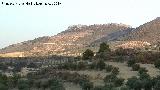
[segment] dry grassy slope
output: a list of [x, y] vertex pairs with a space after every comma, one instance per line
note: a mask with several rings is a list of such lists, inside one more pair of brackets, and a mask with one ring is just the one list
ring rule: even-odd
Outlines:
[[136, 41], [143, 41], [148, 42], [152, 44], [157, 44], [160, 40], [160, 17], [159, 17], [155, 19], [142, 25], [137, 28], [132, 32], [128, 35], [121, 39], [122, 40], [124, 40], [133, 41], [131, 40]]
[[156, 43], [160, 42], [160, 18], [156, 18], [156, 19], [150, 22], [146, 23], [135, 29], [133, 29], [126, 25], [120, 24], [112, 24], [92, 25], [88, 26], [84, 25], [80, 25], [70, 26], [67, 30], [60, 33], [54, 36], [50, 37], [43, 37], [32, 40], [27, 41], [9, 46], [0, 50], [0, 53], [9, 53], [20, 52], [24, 53], [25, 56], [29, 56], [46, 55], [54, 55], [52, 54], [61, 55], [66, 55], [73, 56], [78, 55], [87, 48], [90, 48], [90, 46], [95, 50], [97, 50], [98, 45], [102, 42], [109, 41], [111, 41], [111, 45], [114, 49], [114, 46], [119, 45], [125, 47], [135, 47], [140, 46], [144, 47], [146, 42], [149, 43], [154, 44], [158, 44]]
[[[104, 81], [102, 80], [106, 77], [104, 76], [111, 74], [109, 73], [104, 70], [100, 71], [90, 70], [85, 70], [83, 71], [71, 71], [69, 72], [74, 73], [76, 72], [80, 74], [81, 75], [88, 75], [90, 80], [91, 80], [92, 83], [93, 81], [94, 86], [104, 86]], [[125, 81], [129, 78], [133, 77], [134, 76], [138, 77], [138, 71], [132, 71], [132, 69], [130, 66], [129, 68], [126, 62], [122, 63], [118, 62], [104, 62], [107, 64], [111, 65], [115, 67], [118, 67], [120, 72], [119, 73], [118, 77], [124, 78], [125, 80]], [[147, 69], [149, 71], [147, 72], [151, 77], [155, 77], [159, 75], [160, 75], [160, 70], [156, 68], [155, 68], [153, 64], [143, 64], [139, 63], [141, 68], [142, 67], [143, 67]]]
[[0, 51], [1, 55], [3, 53], [8, 53], [19, 52], [23, 52], [31, 50], [36, 46], [40, 45], [40, 43], [44, 43], [44, 42], [48, 41], [49, 37], [45, 36], [44, 37], [40, 37], [33, 40], [30, 40], [15, 44], [11, 45], [9, 45], [9, 46], [2, 49]]
[[144, 48], [150, 46], [151, 44], [147, 42], [143, 41], [128, 41], [124, 43], [116, 46], [114, 47], [118, 48], [120, 47], [125, 48]]
[[106, 37], [108, 34], [119, 31], [120, 30], [125, 30], [129, 28], [127, 25], [117, 24], [113, 24], [113, 23], [111, 24], [93, 25], [88, 26], [84, 25], [77, 25], [69, 27], [67, 30], [56, 35], [51, 37], [47, 37], [37, 38], [37, 39], [24, 42], [18, 44], [12, 45], [1, 50], [0, 51], [1, 53], [5, 53], [8, 52], [8, 53], [12, 52], [24, 52], [24, 54], [25, 56], [40, 55], [59, 54], [57, 55], [80, 55], [80, 52], [78, 51], [80, 48], [84, 48], [89, 45], [96, 40], [101, 39], [99, 38]]
[[0, 57], [23, 57], [24, 53], [22, 52], [12, 52], [14, 53], [10, 53], [0, 54]]

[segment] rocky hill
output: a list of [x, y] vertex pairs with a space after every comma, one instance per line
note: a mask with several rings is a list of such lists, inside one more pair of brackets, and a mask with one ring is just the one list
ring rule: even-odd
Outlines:
[[[98, 24], [86, 26], [87, 25], [76, 25], [68, 27], [68, 29], [54, 36], [48, 37], [42, 37], [27, 41], [12, 45], [9, 46], [0, 50], [0, 53], [2, 54], [6, 53], [8, 57], [8, 52], [10, 56], [13, 52], [14, 55], [16, 51], [21, 54], [18, 56], [37, 56], [42, 55], [40, 56], [49, 55], [64, 55], [71, 56], [80, 55], [84, 49], [97, 40], [99, 40], [102, 38], [107, 37], [108, 40], [114, 40], [115, 36], [117, 39], [117, 34], [114, 35], [114, 33], [119, 32], [128, 32], [128, 31], [130, 28], [130, 26], [122, 24], [118, 24], [113, 23], [109, 24]], [[124, 34], [125, 33], [119, 33], [118, 35], [120, 36]], [[17, 57], [17, 54], [16, 55]], [[3, 55], [0, 55], [1, 56]]]
[[14, 44], [0, 50], [0, 56], [18, 56], [22, 57], [27, 56], [37, 56], [54, 55], [58, 55], [75, 56], [80, 55], [88, 48], [94, 50], [98, 50], [99, 44], [102, 42], [108, 42], [112, 48], [122, 47], [123, 48], [144, 48], [153, 45], [159, 45], [160, 47], [160, 17], [157, 18], [140, 26], [136, 28], [132, 28], [128, 25], [112, 23], [108, 24], [102, 24], [88, 25], [90, 26], [84, 25], [74, 25], [69, 27], [64, 31], [54, 36], [48, 37], [42, 37], [27, 41], [16, 44]]
[[125, 36], [120, 38], [122, 39], [119, 40], [132, 41], [138, 41], [147, 42], [153, 44], [158, 44], [160, 41], [160, 17], [159, 17], [155, 19], [142, 25], [138, 27], [134, 30]]

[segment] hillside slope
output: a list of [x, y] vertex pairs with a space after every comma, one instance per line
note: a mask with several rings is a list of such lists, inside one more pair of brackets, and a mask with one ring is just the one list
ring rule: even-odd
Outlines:
[[135, 29], [134, 31], [122, 38], [121, 39], [121, 40], [130, 41], [141, 41], [148, 42], [152, 44], [158, 44], [156, 43], [160, 42], [160, 17], [159, 17], [155, 19], [140, 26]]
[[66, 30], [54, 36], [48, 37], [43, 37], [32, 40], [27, 41], [9, 46], [0, 50], [0, 53], [10, 53], [19, 52], [23, 53], [23, 56], [34, 56], [55, 55], [53, 54], [60, 55], [67, 55], [72, 56], [79, 55], [83, 52], [79, 49], [82, 49], [90, 45], [91, 43], [104, 37], [107, 37], [108, 41], [109, 40], [114, 37], [108, 37], [111, 33], [114, 33], [120, 31], [126, 31], [131, 28], [130, 27], [126, 25], [122, 24], [118, 24], [113, 23], [109, 24], [98, 24], [86, 26], [87, 25], [77, 25], [71, 26]]
[[[8, 55], [12, 56], [16, 55], [17, 56], [38, 56], [53, 55], [57, 55], [76, 56], [80, 55], [88, 48], [89, 48], [96, 51], [98, 48], [100, 43], [103, 42], [108, 42], [111, 46], [111, 48], [121, 47], [126, 48], [143, 48], [147, 47], [151, 45], [159, 45], [160, 47], [160, 17], [157, 18], [140, 26], [136, 28], [131, 28], [130, 26], [122, 24], [111, 23], [109, 24], [97, 24], [86, 26], [88, 25], [76, 25], [68, 27], [68, 29], [54, 36], [48, 37], [42, 37], [27, 41], [16, 44], [14, 44], [0, 50], [0, 56], [8, 56]], [[20, 53], [20, 55], [17, 54]]]

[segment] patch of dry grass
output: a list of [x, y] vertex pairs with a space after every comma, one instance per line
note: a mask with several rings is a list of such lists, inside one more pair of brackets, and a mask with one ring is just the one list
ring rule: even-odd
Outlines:
[[148, 70], [148, 74], [152, 77], [156, 77], [156, 76], [160, 75], [160, 70], [156, 68], [155, 68], [153, 64], [140, 64], [140, 66], [146, 68]]
[[118, 67], [120, 72], [118, 76], [121, 77], [125, 79], [131, 78], [133, 76], [137, 76], [138, 74], [138, 72], [136, 71], [132, 71], [131, 67], [128, 67], [126, 63], [112, 62], [106, 62], [106, 64], [113, 65], [114, 67]]
[[[89, 70], [85, 70], [83, 71], [69, 71], [72, 73], [76, 72], [82, 75], [88, 75], [91, 81], [92, 83], [93, 81], [94, 86], [104, 86], [104, 81], [102, 80], [106, 77], [105, 76], [110, 74], [111, 73], [107, 73], [104, 69], [103, 71]], [[104, 62], [107, 64], [111, 65], [115, 67], [118, 67], [120, 72], [118, 76], [119, 77], [124, 78], [126, 81], [129, 77], [130, 78], [134, 76], [138, 76], [138, 72], [136, 71], [132, 71], [132, 68], [127, 66], [127, 65], [126, 61], [125, 63], [115, 62]], [[153, 64], [140, 64], [140, 67], [144, 67], [148, 70], [148, 74], [152, 76], [150, 77], [156, 77], [154, 76], [160, 75], [160, 70], [156, 68], [155, 68]]]
[[68, 82], [64, 83], [64, 86], [66, 90], [82, 90], [80, 86], [72, 83], [66, 83]]

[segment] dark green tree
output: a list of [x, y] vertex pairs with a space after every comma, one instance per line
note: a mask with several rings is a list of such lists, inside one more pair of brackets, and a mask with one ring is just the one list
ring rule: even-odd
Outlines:
[[126, 85], [131, 89], [134, 89], [135, 87], [135, 85], [134, 87], [135, 83], [138, 79], [138, 78], [134, 76], [135, 77], [128, 78]]
[[118, 56], [116, 56], [115, 59], [116, 62], [124, 62], [125, 60], [124, 56], [120, 55]]
[[5, 64], [4, 63], [0, 63], [0, 70], [6, 71], [4, 70], [6, 70], [8, 66]]
[[99, 60], [97, 63], [97, 69], [101, 70], [105, 69], [105, 62], [103, 60]]
[[158, 80], [155, 85], [154, 88], [154, 90], [160, 90], [160, 80]]
[[36, 80], [35, 82], [34, 80], [34, 86], [39, 89], [40, 87], [41, 89], [41, 81], [40, 80]]
[[49, 84], [48, 80], [43, 80], [40, 84], [43, 89], [44, 90], [49, 87]]
[[153, 87], [151, 79], [143, 79], [142, 81], [142, 85], [144, 89], [145, 90], [152, 90], [152, 85]]
[[18, 83], [18, 89], [21, 90], [30, 90], [29, 82], [26, 80], [19, 80]]
[[134, 90], [141, 90], [142, 88], [142, 81], [140, 80], [136, 80], [133, 85], [134, 86]]
[[106, 83], [103, 89], [104, 90], [116, 90], [115, 87], [116, 86], [112, 83]]
[[34, 63], [30, 63], [26, 66], [29, 68], [37, 68], [38, 66]]
[[51, 79], [53, 80], [49, 80], [49, 82], [50, 90], [65, 90], [65, 89], [62, 82], [61, 81], [56, 79]]
[[92, 50], [88, 49], [83, 53], [82, 59], [85, 60], [93, 59], [91, 58], [94, 56], [94, 52]]
[[138, 70], [139, 74], [146, 73], [149, 71], [145, 69], [147, 68], [145, 68], [142, 67]]
[[106, 65], [105, 70], [106, 68], [106, 72], [111, 72], [113, 68], [113, 66], [111, 65]]
[[111, 50], [109, 47], [109, 45], [103, 42], [103, 43], [100, 44], [100, 47], [98, 53], [105, 52], [110, 52]]
[[89, 66], [89, 69], [96, 69], [96, 62], [92, 62]]
[[140, 80], [149, 79], [151, 78], [150, 75], [145, 72], [144, 72], [140, 74], [139, 77]]
[[129, 67], [130, 67], [136, 63], [135, 60], [129, 60], [127, 63]]
[[86, 83], [85, 81], [82, 85], [82, 89], [85, 90], [91, 90], [93, 87], [93, 83], [87, 81]]
[[119, 68], [118, 67], [114, 67], [111, 72], [113, 75], [118, 75], [119, 73]]
[[1, 83], [0, 84], [0, 90], [8, 90], [8, 87], [5, 85]]
[[160, 82], [160, 76], [156, 76], [158, 77], [153, 77], [151, 83], [152, 81], [152, 85], [155, 86], [155, 85], [159, 80]]
[[83, 62], [79, 62], [77, 66], [77, 69], [80, 70], [87, 68], [86, 67], [85, 63]]
[[4, 75], [0, 74], [0, 83], [3, 83], [1, 84], [7, 85], [7, 81], [8, 79], [6, 75]]
[[154, 62], [154, 66], [157, 68], [160, 68], [160, 59], [159, 59]]
[[124, 82], [124, 79], [122, 78], [118, 78], [114, 81], [114, 85], [117, 87], [122, 86]]
[[136, 64], [132, 65], [132, 70], [134, 71], [138, 71], [140, 69], [140, 65], [139, 64]]
[[12, 78], [11, 76], [11, 80], [13, 83], [12, 82], [14, 88], [15, 86], [16, 88], [17, 83], [18, 85], [18, 80], [21, 78], [20, 75], [14, 74]]
[[104, 77], [104, 82], [107, 83], [111, 83], [115, 82], [116, 78], [117, 79], [116, 75], [108, 74], [110, 75], [106, 75], [105, 79]]
[[103, 42], [103, 43], [100, 44], [100, 47], [98, 53], [96, 54], [96, 58], [102, 59], [105, 60], [110, 60], [111, 58], [111, 48], [110, 50], [109, 45]]

